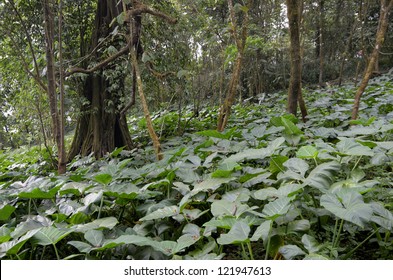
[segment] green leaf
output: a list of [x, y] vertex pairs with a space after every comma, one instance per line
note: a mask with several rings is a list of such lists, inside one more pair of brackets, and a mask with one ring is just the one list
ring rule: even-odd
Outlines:
[[318, 154], [318, 150], [315, 147], [311, 146], [303, 146], [297, 151], [296, 156], [299, 158], [305, 159], [310, 158], [317, 158]]
[[268, 219], [274, 220], [278, 217], [286, 214], [288, 211], [290, 207], [290, 198], [286, 197], [281, 197], [267, 204], [263, 209], [262, 214]]
[[180, 79], [188, 75], [189, 73], [189, 71], [182, 69], [180, 70], [179, 70], [177, 74], [177, 78]]
[[315, 253], [319, 251], [321, 247], [318, 242], [314, 237], [307, 234], [304, 234], [301, 239], [303, 244], [304, 244], [305, 249], [307, 249], [308, 253]]
[[354, 139], [350, 138], [344, 138], [338, 143], [337, 144], [337, 148], [340, 153], [344, 155], [355, 156], [372, 156], [375, 154], [374, 153], [369, 147], [361, 145], [362, 144], [357, 143]]
[[195, 134], [199, 135], [216, 138], [222, 139], [226, 139], [228, 140], [234, 136], [235, 134], [235, 128], [233, 128], [231, 129], [224, 133], [225, 132], [219, 132], [216, 130], [207, 130], [198, 132]]
[[268, 239], [270, 231], [273, 221], [271, 220], [266, 220], [259, 226], [257, 228], [250, 240], [251, 241], [258, 241], [261, 237], [263, 241], [265, 243], [266, 243]]
[[219, 238], [217, 239], [217, 243], [223, 245], [241, 243], [247, 241], [248, 239], [249, 234], [251, 230], [249, 225], [243, 221], [237, 221], [230, 230], [227, 234], [221, 234]]
[[86, 224], [82, 224], [76, 225], [72, 227], [75, 231], [80, 232], [86, 232], [90, 230], [95, 229], [105, 228], [110, 229], [114, 228], [118, 221], [115, 217], [107, 217], [105, 218], [97, 219], [92, 222]]
[[161, 208], [141, 218], [140, 221], [145, 221], [149, 220], [162, 219], [167, 217], [171, 217], [179, 214], [179, 207], [174, 205], [173, 206], [169, 206], [167, 207]]
[[99, 183], [104, 185], [108, 185], [112, 180], [113, 179], [112, 175], [105, 173], [101, 173], [103, 174], [99, 174], [95, 176], [94, 175], [94, 180]]
[[48, 245], [54, 245], [68, 235], [73, 232], [73, 229], [59, 229], [55, 227], [51, 226], [49, 227], [44, 227], [39, 230], [34, 236], [33, 241], [33, 243], [45, 246]]
[[373, 212], [373, 208], [368, 204], [364, 203], [362, 195], [357, 192], [353, 190], [349, 189], [350, 190], [343, 190], [335, 194], [331, 193], [327, 193], [321, 196], [320, 203], [322, 206], [335, 215], [339, 218], [353, 223], [363, 228], [366, 223], [370, 222]]
[[284, 166], [291, 171], [299, 174], [303, 177], [308, 170], [309, 170], [309, 166], [306, 161], [302, 160], [303, 159], [292, 158], [283, 163]]
[[89, 244], [84, 242], [78, 241], [69, 241], [67, 244], [71, 245], [78, 249], [80, 253], [81, 252], [84, 253], [88, 253], [94, 248]]
[[126, 14], [127, 13], [124, 12], [120, 13], [117, 17], [117, 21], [119, 25], [123, 25], [126, 19]]
[[296, 256], [305, 255], [307, 254], [297, 246], [295, 245], [283, 245], [285, 246], [280, 247], [279, 252], [283, 255], [285, 259], [290, 260], [296, 257]]
[[117, 148], [113, 151], [112, 152], [110, 155], [112, 156], [110, 157], [117, 157], [125, 148], [125, 146], [119, 148]]
[[216, 200], [218, 201], [214, 201], [211, 205], [211, 211], [214, 217], [225, 216], [235, 216], [237, 208], [237, 203], [224, 200]]
[[84, 238], [91, 244], [95, 247], [100, 247], [102, 244], [104, 240], [104, 235], [102, 231], [98, 230], [89, 230], [84, 234]]
[[24, 235], [18, 239], [10, 241], [0, 244], [0, 256], [4, 254], [5, 253], [8, 255], [14, 255], [18, 254], [19, 251], [29, 239], [33, 237], [40, 229], [36, 229], [29, 231]]
[[39, 199], [51, 199], [56, 197], [58, 190], [62, 187], [60, 186], [56, 186], [58, 187], [54, 187], [48, 190], [44, 190], [39, 188], [35, 188], [30, 191], [24, 191], [19, 193], [18, 196], [20, 198]]
[[323, 192], [326, 192], [330, 187], [333, 180], [335, 180], [334, 173], [338, 171], [341, 167], [339, 163], [335, 161], [330, 161], [332, 162], [327, 162], [319, 165], [311, 171], [305, 181], [304, 179], [304, 184], [318, 189]]
[[201, 182], [196, 184], [191, 192], [192, 195], [194, 195], [200, 192], [214, 191], [219, 188], [222, 184], [228, 183], [233, 180], [235, 179], [231, 177], [232, 178], [211, 178], [204, 180]]
[[279, 155], [275, 155], [270, 158], [269, 171], [273, 174], [274, 174], [285, 171], [284, 170], [284, 165], [283, 165], [289, 158], [286, 156]]
[[0, 221], [4, 221], [9, 219], [9, 218], [16, 209], [15, 207], [7, 204], [0, 206]]
[[290, 120], [284, 117], [281, 117], [281, 119], [282, 123], [285, 128], [285, 133], [289, 134], [290, 135], [300, 135], [304, 133]]
[[140, 190], [138, 187], [131, 183], [128, 183], [124, 184], [118, 184], [109, 186], [104, 193], [107, 196], [114, 197], [118, 198], [131, 199], [131, 200], [136, 198], [140, 192]]
[[231, 177], [231, 176], [233, 172], [232, 170], [217, 170], [215, 171], [211, 174], [212, 179], [213, 178], [227, 178]]

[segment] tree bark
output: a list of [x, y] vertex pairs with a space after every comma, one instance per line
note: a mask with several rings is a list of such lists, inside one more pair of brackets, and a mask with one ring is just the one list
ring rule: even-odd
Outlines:
[[302, 85], [301, 81], [302, 75], [302, 65], [301, 52], [300, 37], [300, 33], [301, 11], [302, 1], [294, 0], [286, 0], [287, 8], [287, 14], [289, 23], [290, 43], [290, 48], [291, 68], [290, 73], [291, 75], [289, 88], [288, 93], [287, 112], [296, 116], [297, 116], [297, 108], [299, 103], [301, 110], [303, 121], [306, 121], [307, 112], [304, 101], [302, 95]]
[[[102, 68], [114, 66], [109, 64], [123, 54], [128, 53], [128, 46], [125, 46], [113, 57], [105, 59], [90, 69], [74, 68], [68, 71], [67, 76], [79, 72], [88, 74], [83, 90], [81, 93], [82, 97], [88, 100], [88, 104], [82, 106], [79, 118], [78, 119], [74, 137], [68, 156], [68, 160], [72, 160], [77, 154], [86, 155], [93, 153], [97, 159], [112, 151], [117, 147], [121, 147], [125, 146], [128, 150], [132, 148], [132, 141], [129, 133], [125, 116], [120, 116], [122, 115], [115, 109], [122, 105], [113, 93], [108, 90], [110, 83], [105, 79]], [[109, 25], [113, 19], [120, 15], [122, 11], [121, 5], [116, 5], [116, 1], [106, 0], [99, 0], [97, 8], [90, 46], [90, 51], [94, 61], [100, 61], [102, 54], [96, 49], [100, 38], [106, 38], [114, 30]], [[116, 82], [122, 84], [122, 77], [117, 77]], [[109, 102], [113, 106], [108, 107]]]
[[232, 0], [228, 0], [228, 5], [229, 9], [232, 28], [231, 32], [236, 44], [237, 48], [237, 55], [233, 69], [231, 78], [228, 89], [226, 98], [221, 106], [220, 111], [218, 118], [217, 130], [221, 132], [225, 129], [231, 113], [231, 108], [235, 98], [240, 78], [242, 64], [244, 51], [247, 38], [248, 14], [247, 9], [244, 13], [244, 17], [242, 25], [241, 35], [240, 39], [237, 33], [237, 25], [236, 21], [234, 8]]
[[[120, 1], [100, 0], [98, 2], [94, 28], [92, 34], [90, 49], [95, 65], [89, 69], [77, 68], [72, 68], [67, 73], [68, 76], [76, 73], [82, 73], [89, 74], [83, 88], [82, 96], [89, 101], [87, 105], [83, 105], [81, 109], [81, 113], [77, 123], [74, 139], [67, 159], [70, 160], [79, 154], [87, 155], [93, 152], [96, 158], [100, 158], [105, 154], [112, 151], [117, 147], [126, 147], [126, 149], [131, 149], [133, 145], [126, 121], [126, 112], [133, 103], [133, 101], [126, 105], [121, 103], [119, 97], [109, 90], [110, 83], [105, 79], [103, 68], [107, 71], [114, 66], [114, 61], [118, 58], [125, 54], [130, 54], [130, 49], [135, 49], [136, 53], [136, 59], [142, 54], [143, 50], [139, 37], [141, 25], [141, 16], [145, 13], [159, 17], [170, 23], [175, 23], [178, 21], [161, 12], [153, 9], [136, 0], [132, 0], [129, 7]], [[133, 27], [128, 30], [131, 35], [126, 45], [119, 47], [119, 51], [113, 55], [103, 59], [97, 48], [100, 38], [108, 38], [115, 27], [109, 24], [117, 17], [123, 12], [125, 23], [129, 23]], [[132, 94], [135, 94], [135, 85], [138, 83], [136, 70], [137, 64], [134, 64], [133, 75], [133, 85]], [[125, 74], [122, 74], [115, 80], [120, 86], [120, 91], [124, 90], [124, 86], [123, 81]], [[108, 107], [108, 103], [113, 104]]]
[[52, 127], [53, 133], [57, 147], [58, 153], [58, 170], [59, 174], [65, 173], [66, 169], [66, 166], [64, 150], [64, 126], [65, 125], [61, 126], [61, 122], [59, 116], [57, 100], [56, 85], [56, 77], [55, 60], [54, 55], [55, 51], [54, 40], [55, 36], [54, 27], [54, 17], [53, 12], [54, 2], [50, 0], [45, 0], [44, 3], [45, 34], [46, 46], [46, 55], [47, 77], [47, 91], [50, 109], [52, 123]]
[[381, 5], [380, 14], [375, 46], [371, 54], [367, 67], [360, 85], [356, 93], [352, 113], [351, 120], [357, 120], [360, 105], [360, 101], [363, 94], [367, 86], [379, 57], [379, 53], [384, 41], [385, 34], [389, 23], [389, 14], [391, 9], [393, 5], [393, 0], [381, 0]]

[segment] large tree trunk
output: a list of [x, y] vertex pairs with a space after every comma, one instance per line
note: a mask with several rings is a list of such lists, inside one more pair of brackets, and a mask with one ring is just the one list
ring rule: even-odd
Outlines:
[[[121, 108], [120, 100], [108, 89], [110, 85], [103, 75], [103, 69], [99, 70], [89, 74], [85, 82], [82, 96], [89, 101], [88, 105], [84, 105], [77, 123], [74, 139], [67, 159], [72, 160], [77, 154], [86, 155], [92, 153], [98, 158], [109, 152], [113, 151], [116, 147], [120, 147], [124, 146], [129, 149], [132, 147], [132, 141], [128, 129], [126, 119], [124, 114], [120, 114], [118, 108]], [[99, 0], [98, 3], [94, 29], [92, 33], [90, 51], [94, 53], [93, 58], [96, 62], [101, 60], [101, 53], [96, 49], [100, 38], [105, 38], [112, 32], [112, 28], [109, 26], [112, 20], [122, 12], [122, 5], [116, 5], [117, 1], [105, 0]], [[121, 83], [123, 77], [119, 77], [118, 83]], [[111, 67], [110, 63], [107, 67]], [[108, 104], [112, 104], [109, 108]]]
[[381, 0], [381, 4], [380, 15], [377, 33], [376, 38], [376, 43], [372, 53], [369, 60], [366, 70], [360, 85], [356, 93], [351, 118], [353, 120], [357, 119], [360, 104], [360, 100], [367, 86], [379, 57], [379, 53], [383, 43], [385, 35], [388, 25], [389, 13], [393, 5], [393, 0]]
[[287, 14], [289, 23], [290, 39], [290, 47], [291, 69], [290, 73], [291, 75], [289, 88], [288, 93], [288, 99], [287, 112], [292, 114], [296, 116], [297, 112], [298, 103], [299, 103], [302, 115], [303, 121], [305, 121], [307, 113], [303, 98], [302, 97], [302, 86], [301, 82], [302, 72], [301, 47], [300, 42], [300, 33], [301, 11], [302, 1], [294, 0], [286, 0], [287, 8]]

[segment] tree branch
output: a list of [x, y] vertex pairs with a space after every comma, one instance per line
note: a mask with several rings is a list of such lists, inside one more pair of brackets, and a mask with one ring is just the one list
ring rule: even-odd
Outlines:
[[86, 69], [82, 68], [76, 67], [70, 69], [65, 73], [65, 77], [71, 76], [72, 75], [76, 73], [79, 73], [90, 74], [106, 66], [111, 62], [115, 60], [121, 56], [129, 51], [129, 47], [130, 46], [126, 45], [115, 54], [107, 58], [96, 65], [94, 67]]

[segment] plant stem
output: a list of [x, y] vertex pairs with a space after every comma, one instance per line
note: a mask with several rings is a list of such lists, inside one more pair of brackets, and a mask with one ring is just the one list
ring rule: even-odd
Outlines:
[[99, 211], [97, 219], [99, 219], [101, 215], [101, 211], [103, 206], [104, 197], [103, 193], [101, 199], [100, 204]]
[[333, 233], [332, 244], [332, 248], [334, 247], [336, 236], [338, 225], [338, 219], [336, 219], [335, 225]]
[[354, 252], [366, 242], [375, 234], [379, 234], [379, 228], [376, 229], [368, 236], [353, 249], [345, 255], [342, 259], [346, 259], [351, 256]]
[[356, 162], [352, 170], [352, 171], [355, 170], [359, 163], [362, 158], [362, 156], [360, 156], [358, 160]]
[[57, 260], [61, 260], [60, 259], [58, 252], [58, 251], [55, 244], [53, 244], [54, 249], [56, 254]]
[[340, 237], [344, 222], [344, 221], [342, 218], [338, 232], [336, 236], [335, 244], [333, 244], [333, 247], [337, 247], [339, 242]]
[[266, 260], [268, 259], [269, 251], [270, 251], [271, 235], [270, 235], [272, 228], [273, 223], [274, 222], [270, 223], [270, 226], [268, 236], [268, 240], [266, 248], [266, 252], [265, 259]]
[[249, 251], [250, 259], [253, 260], [254, 260], [253, 253], [250, 241], [249, 242], [248, 240], [247, 245]]

